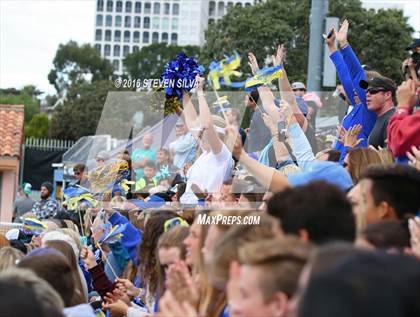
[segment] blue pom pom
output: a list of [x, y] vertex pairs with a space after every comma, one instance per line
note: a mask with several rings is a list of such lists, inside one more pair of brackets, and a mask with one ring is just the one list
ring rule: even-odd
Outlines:
[[195, 59], [187, 57], [184, 53], [181, 53], [176, 56], [176, 58], [170, 62], [166, 64], [163, 74], [161, 75], [161, 79], [165, 86], [165, 92], [168, 97], [175, 97], [180, 100], [181, 100], [184, 91], [189, 92], [195, 85], [195, 77], [198, 75], [203, 76], [205, 69], [202, 65], [199, 65]]

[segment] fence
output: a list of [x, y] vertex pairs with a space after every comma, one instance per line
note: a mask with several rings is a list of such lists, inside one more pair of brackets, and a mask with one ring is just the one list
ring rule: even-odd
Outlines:
[[20, 183], [25, 182], [31, 183], [34, 190], [38, 190], [43, 181], [53, 181], [53, 172], [52, 163], [61, 163], [63, 154], [76, 142], [68, 140], [42, 139], [26, 139], [24, 144], [22, 146], [22, 154], [20, 179]]

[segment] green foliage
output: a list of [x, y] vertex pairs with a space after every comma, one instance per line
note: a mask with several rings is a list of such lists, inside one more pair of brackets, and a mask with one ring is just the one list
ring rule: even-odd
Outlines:
[[124, 64], [131, 79], [159, 79], [164, 69], [165, 64], [175, 58], [177, 54], [183, 52], [189, 57], [199, 57], [200, 48], [197, 46], [182, 46], [168, 45], [164, 43], [154, 44], [144, 47], [140, 50], [127, 56], [124, 60]]
[[[308, 52], [309, 46], [309, 20], [311, 0], [268, 0], [267, 2], [248, 7], [234, 7], [218, 22], [210, 25], [206, 33], [206, 43], [203, 48], [203, 61], [206, 66], [213, 60], [220, 60], [224, 54], [230, 54], [236, 49], [242, 56], [242, 62], [241, 69], [244, 74], [242, 80], [251, 74], [247, 63], [246, 54], [251, 51], [257, 56], [260, 66], [265, 66], [265, 60], [272, 55], [278, 43], [285, 43], [288, 53], [285, 64], [290, 81], [306, 81]], [[383, 74], [392, 78], [397, 81], [401, 78], [400, 65], [406, 54], [404, 48], [410, 43], [412, 30], [401, 10], [383, 10], [375, 11], [362, 8], [360, 0], [330, 0], [329, 16], [335, 16], [341, 19], [348, 18], [351, 23], [349, 35], [349, 41], [363, 64], [368, 64]]]
[[405, 49], [411, 42], [412, 27], [408, 23], [408, 18], [403, 16], [403, 11], [394, 9], [374, 11], [362, 9], [359, 0], [339, 0], [330, 2], [330, 15], [339, 17], [342, 19], [346, 18], [350, 21], [349, 40], [351, 44], [362, 64], [367, 64], [385, 76], [389, 77], [398, 82], [402, 80], [402, 76], [400, 68], [403, 60], [407, 57]]
[[68, 91], [67, 98], [63, 105], [59, 106], [52, 118], [51, 123], [51, 137], [57, 139], [76, 140], [83, 136], [95, 134], [98, 122], [101, 116], [102, 111], [108, 92], [116, 89], [111, 81], [96, 81], [90, 84], [86, 83], [78, 83], [71, 86]]
[[0, 89], [0, 104], [7, 104], [24, 105], [25, 113], [24, 112], [25, 118], [25, 124], [29, 123], [34, 115], [40, 111], [40, 101], [36, 98], [40, 93], [34, 86], [30, 85], [31, 86], [25, 86], [22, 90], [10, 89]]
[[89, 44], [84, 44], [80, 46], [75, 41], [70, 41], [66, 44], [60, 44], [53, 62], [54, 67], [50, 72], [48, 76], [49, 81], [56, 89], [59, 94], [61, 94], [69, 88], [70, 86], [84, 82], [94, 82], [109, 79], [113, 73], [113, 69], [111, 63], [107, 60], [102, 58], [96, 50]]
[[48, 138], [49, 134], [49, 120], [47, 114], [43, 113], [38, 113], [33, 116], [31, 120], [25, 127], [25, 138]]
[[310, 0], [268, 0], [267, 2], [248, 7], [232, 7], [225, 16], [216, 23], [210, 25], [206, 33], [206, 43], [203, 48], [204, 61], [207, 66], [211, 60], [220, 60], [224, 54], [230, 54], [236, 49], [242, 56], [241, 70], [244, 74], [243, 79], [250, 75], [250, 70], [247, 64], [247, 53], [252, 52], [257, 56], [260, 67], [265, 66], [265, 58], [271, 62], [271, 56], [275, 51], [278, 44], [285, 43], [288, 50], [287, 64], [294, 66], [288, 68], [288, 74], [291, 80], [306, 81], [307, 60], [309, 43], [309, 23], [308, 19], [310, 6]]

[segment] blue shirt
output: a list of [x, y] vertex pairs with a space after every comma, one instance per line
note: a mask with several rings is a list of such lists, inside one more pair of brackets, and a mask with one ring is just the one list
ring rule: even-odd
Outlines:
[[[367, 147], [369, 135], [376, 121], [376, 114], [367, 109], [366, 98], [366, 93], [364, 89], [360, 88], [359, 81], [367, 78], [361, 66], [350, 45], [347, 46], [347, 47], [330, 55], [330, 57], [336, 68], [340, 80], [346, 93], [348, 98], [353, 106], [353, 108], [351, 112], [345, 116], [341, 124], [346, 129], [348, 129], [355, 125], [360, 124], [362, 125], [362, 130], [358, 137], [363, 139], [359, 146], [360, 147]], [[337, 141], [334, 147], [337, 150], [343, 151], [343, 143]]]

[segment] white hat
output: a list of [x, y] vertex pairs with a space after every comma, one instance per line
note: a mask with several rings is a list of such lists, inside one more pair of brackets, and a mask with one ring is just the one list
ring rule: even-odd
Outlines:
[[17, 240], [19, 236], [19, 231], [20, 233], [19, 229], [15, 228], [11, 229], [5, 234], [6, 239], [10, 241], [13, 240]]
[[305, 89], [306, 91], [306, 86], [301, 82], [293, 82], [291, 86], [292, 90], [299, 89]]
[[68, 235], [63, 233], [59, 231], [52, 231], [45, 233], [42, 237], [42, 242], [45, 243], [46, 241], [57, 240], [63, 241], [68, 243], [72, 248], [75, 254], [76, 258], [77, 259], [78, 259], [80, 250], [79, 250], [77, 245], [73, 238]]

